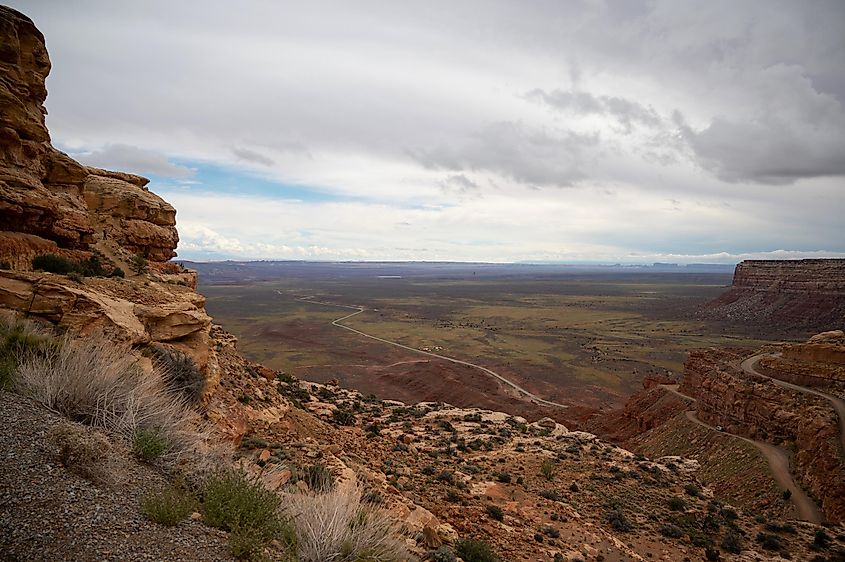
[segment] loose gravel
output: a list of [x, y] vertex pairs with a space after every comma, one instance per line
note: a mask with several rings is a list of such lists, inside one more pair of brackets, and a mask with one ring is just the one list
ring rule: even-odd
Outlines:
[[46, 437], [50, 428], [67, 420], [25, 397], [0, 391], [0, 561], [233, 561], [228, 550], [225, 533], [188, 519], [174, 527], [164, 527], [147, 520], [141, 515], [138, 505], [141, 496], [166, 484], [165, 478], [155, 468], [136, 462], [120, 444], [114, 444], [107, 460], [108, 482], [91, 482], [60, 465], [56, 458], [56, 451]]

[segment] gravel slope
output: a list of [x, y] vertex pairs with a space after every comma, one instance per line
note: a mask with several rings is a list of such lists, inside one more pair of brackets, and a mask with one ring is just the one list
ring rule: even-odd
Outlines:
[[233, 560], [226, 547], [226, 534], [189, 519], [175, 527], [167, 528], [148, 521], [140, 513], [137, 500], [147, 491], [161, 487], [166, 481], [156, 470], [135, 461], [119, 446], [113, 446], [108, 467], [118, 476], [116, 482], [95, 484], [67, 470], [55, 460], [55, 451], [45, 437], [51, 426], [67, 421], [27, 398], [0, 391], [0, 561], [151, 561], [212, 561]]

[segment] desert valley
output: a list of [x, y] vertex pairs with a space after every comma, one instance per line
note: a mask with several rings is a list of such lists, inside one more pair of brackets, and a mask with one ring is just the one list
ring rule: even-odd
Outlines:
[[53, 146], [45, 121], [46, 81], [52, 65], [42, 33], [27, 15], [0, 6], [0, 452], [0, 560], [205, 560], [515, 562], [845, 560], [845, 258], [749, 259], [734, 263], [577, 264], [402, 260], [203, 260], [178, 257], [177, 211], [144, 176], [84, 164]]

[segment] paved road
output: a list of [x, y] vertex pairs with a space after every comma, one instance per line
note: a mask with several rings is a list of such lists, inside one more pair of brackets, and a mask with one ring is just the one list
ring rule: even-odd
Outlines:
[[303, 297], [298, 300], [314, 304], [355, 309], [356, 311], [331, 321], [332, 325], [352, 332], [364, 337], [413, 352], [453, 363], [471, 367], [482, 371], [527, 397], [535, 403], [560, 408], [568, 408], [568, 406], [541, 398], [499, 374], [483, 366], [451, 357], [430, 352], [404, 345], [400, 343], [375, 336], [340, 323], [340, 322], [367, 311], [364, 307], [339, 304], [313, 300], [309, 297]]
[[[688, 419], [699, 425], [716, 432], [748, 442], [760, 450], [768, 462], [773, 475], [776, 481], [782, 488], [790, 490], [791, 494], [791, 500], [798, 510], [801, 519], [817, 524], [823, 522], [823, 515], [813, 500], [795, 483], [790, 471], [789, 457], [786, 451], [767, 442], [754, 440], [738, 435], [722, 431], [698, 419], [694, 411], [689, 410], [685, 412]], [[679, 392], [678, 385], [658, 385], [663, 388], [691, 402], [696, 402], [696, 399]]]
[[741, 364], [743, 371], [749, 374], [767, 379], [780, 387], [789, 389], [823, 398], [831, 403], [839, 418], [839, 428], [841, 449], [840, 453], [845, 459], [845, 401], [839, 398], [816, 390], [791, 383], [762, 374], [755, 369], [756, 363], [767, 354], [758, 354], [744, 360]]

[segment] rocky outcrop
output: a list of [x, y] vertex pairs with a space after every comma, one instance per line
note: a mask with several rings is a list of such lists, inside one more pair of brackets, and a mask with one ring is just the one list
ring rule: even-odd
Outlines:
[[178, 238], [173, 207], [144, 188], [148, 180], [134, 175], [86, 167], [51, 146], [45, 120], [46, 79], [51, 67], [42, 35], [29, 18], [4, 6], [0, 11], [0, 31], [4, 39], [0, 51], [0, 227], [3, 231], [28, 234], [30, 238], [13, 245], [2, 244], [4, 239], [0, 237], [0, 261], [15, 260], [20, 243], [25, 241], [28, 253], [38, 253], [50, 241], [60, 249], [93, 251], [103, 242], [112, 241], [127, 254], [141, 253], [150, 260], [165, 261], [173, 257]]
[[684, 376], [679, 391], [695, 398], [698, 418], [714, 426], [721, 426], [728, 432], [794, 449], [793, 472], [806, 490], [818, 501], [827, 517], [834, 522], [845, 521], [845, 463], [839, 442], [839, 428], [836, 413], [824, 399], [778, 386], [760, 377], [753, 377], [739, 368], [739, 362], [749, 353], [727, 350], [712, 349], [692, 352], [685, 364]]
[[732, 286], [727, 292], [701, 309], [700, 315], [705, 318], [728, 321], [766, 332], [804, 336], [827, 330], [839, 329], [845, 316], [845, 259], [808, 259], [804, 260], [747, 260], [737, 265]]
[[[11, 9], [0, 6], [0, 31], [3, 37], [0, 49], [0, 265], [0, 306], [49, 322], [80, 337], [98, 333], [140, 348], [149, 344], [163, 344], [187, 353], [209, 379], [208, 392], [212, 391], [218, 377], [215, 354], [210, 336], [211, 320], [204, 310], [204, 298], [196, 293], [196, 274], [169, 262], [178, 243], [175, 208], [147, 189], [147, 178], [85, 166], [52, 147], [45, 122], [45, 80], [51, 68], [43, 37], [29, 18]], [[32, 271], [33, 257], [52, 253], [71, 260], [82, 261], [96, 255], [107, 271], [117, 267], [131, 274], [130, 259], [138, 253], [150, 261], [146, 274], [120, 278], [70, 277]]]

